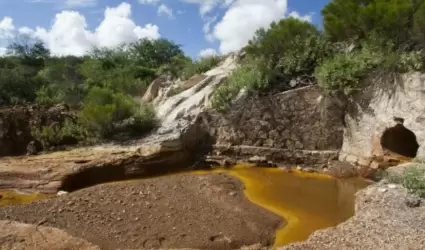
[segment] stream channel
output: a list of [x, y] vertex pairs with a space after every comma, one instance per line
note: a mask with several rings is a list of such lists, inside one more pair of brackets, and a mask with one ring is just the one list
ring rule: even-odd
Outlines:
[[[178, 174], [205, 174], [213, 172], [220, 173], [225, 173], [241, 180], [245, 186], [244, 192], [247, 198], [252, 202], [284, 218], [286, 225], [277, 231], [274, 245], [275, 247], [282, 246], [289, 243], [306, 240], [310, 234], [317, 230], [334, 226], [343, 222], [354, 215], [355, 193], [368, 185], [366, 181], [358, 178], [346, 179], [338, 179], [322, 174], [299, 172], [295, 170], [289, 173], [277, 168], [259, 168], [238, 166], [231, 169], [225, 169], [205, 170], [180, 173]], [[31, 194], [14, 191], [0, 190], [0, 206], [17, 205], [53, 197], [52, 195], [38, 194]]]

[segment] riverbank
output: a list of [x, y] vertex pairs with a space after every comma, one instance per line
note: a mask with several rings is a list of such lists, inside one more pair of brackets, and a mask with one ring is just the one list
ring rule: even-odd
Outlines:
[[0, 208], [0, 220], [5, 219], [34, 224], [40, 224], [65, 230], [72, 235], [86, 240], [107, 249], [128, 248], [138, 249], [155, 248], [237, 249], [243, 246], [257, 244], [267, 247], [277, 246], [305, 239], [316, 230], [337, 225], [350, 217], [354, 212], [354, 193], [367, 184], [358, 180], [338, 180], [325, 175], [296, 172], [288, 173], [280, 169], [237, 167], [229, 170], [198, 171], [140, 180], [98, 185], [55, 198], [25, 205]]

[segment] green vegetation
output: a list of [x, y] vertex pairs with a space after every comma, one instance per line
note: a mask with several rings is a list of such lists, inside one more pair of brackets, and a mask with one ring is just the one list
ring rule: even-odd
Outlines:
[[187, 62], [184, 67], [183, 67], [180, 75], [183, 80], [186, 80], [194, 75], [206, 72], [219, 64], [221, 60], [221, 57], [215, 56], [210, 56], [212, 57], [201, 58], [200, 60], [192, 62], [192, 61]]
[[147, 133], [158, 125], [155, 113], [152, 107], [135, 101], [142, 96], [152, 81], [161, 74], [168, 74], [175, 78], [182, 77], [183, 71], [188, 74], [206, 71], [218, 63], [217, 58], [211, 58], [194, 62], [190, 58], [185, 56], [179, 45], [165, 39], [153, 40], [142, 39], [123, 48], [95, 48], [84, 57], [66, 56], [60, 57], [51, 55], [48, 49], [40, 42], [27, 37], [19, 37], [8, 47], [7, 56], [0, 58], [0, 106], [28, 103], [37, 103], [45, 105], [52, 105], [60, 103], [65, 103], [77, 114], [75, 119], [70, 119], [62, 123], [35, 129], [32, 134], [46, 149], [66, 144], [72, 144], [84, 141], [95, 141], [109, 138], [122, 133], [134, 135]]
[[422, 198], [425, 198], [425, 169], [422, 164], [421, 166], [417, 165], [419, 166], [411, 166], [405, 169], [403, 172], [401, 176], [389, 176], [388, 179], [392, 182], [397, 183], [402, 185], [406, 188], [411, 192], [415, 194], [416, 194]]
[[[241, 64], [241, 68], [232, 74], [227, 81], [216, 90], [214, 94], [213, 106], [221, 111], [226, 110], [231, 103], [233, 98], [244, 88], [249, 92], [291, 89], [294, 82], [301, 85], [318, 83], [325, 93], [331, 96], [343, 97], [348, 100], [357, 90], [364, 88], [365, 78], [377, 73], [393, 74], [425, 70], [425, 0], [372, 0], [364, 1], [342, 0], [333, 0], [324, 7], [322, 11], [324, 29], [321, 31], [311, 24], [294, 18], [288, 18], [272, 23], [268, 29], [259, 29], [245, 48], [246, 55]], [[249, 69], [259, 72], [252, 73]]]

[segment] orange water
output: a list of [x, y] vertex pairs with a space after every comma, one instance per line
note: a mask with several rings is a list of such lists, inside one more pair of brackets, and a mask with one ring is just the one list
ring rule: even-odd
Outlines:
[[[334, 226], [346, 220], [354, 214], [354, 195], [358, 190], [367, 186], [366, 182], [360, 179], [352, 179], [340, 180], [321, 174], [316, 174], [296, 172], [288, 173], [282, 170], [275, 168], [258, 168], [239, 166], [232, 169], [218, 169], [210, 171], [197, 171], [182, 174], [205, 174], [213, 172], [219, 172], [226, 173], [239, 179], [244, 183], [245, 187], [244, 193], [250, 201], [283, 217], [288, 223], [276, 232], [275, 248], [293, 242], [306, 240], [310, 234], [319, 229], [330, 227]], [[51, 197], [53, 195], [38, 194], [36, 193], [28, 194], [11, 191], [0, 190], [0, 194], [4, 197], [0, 200], [0, 206], [9, 205], [22, 204]]]
[[346, 220], [354, 214], [354, 198], [356, 191], [367, 186], [366, 180], [358, 179], [352, 179], [340, 180], [321, 174], [316, 174], [296, 172], [288, 173], [279, 169], [240, 167], [228, 170], [215, 170], [220, 172], [224, 172], [240, 179], [245, 185], [245, 194], [250, 201], [267, 209], [275, 213], [284, 218], [288, 223], [276, 232], [275, 247], [278, 247], [293, 242], [306, 240], [310, 234], [319, 229], [335, 226], [340, 223]]

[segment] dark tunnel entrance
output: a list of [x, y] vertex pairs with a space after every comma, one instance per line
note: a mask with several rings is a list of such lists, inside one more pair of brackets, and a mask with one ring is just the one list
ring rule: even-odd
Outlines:
[[414, 158], [416, 157], [419, 146], [417, 141], [416, 136], [413, 132], [405, 127], [403, 126], [402, 121], [393, 127], [386, 129], [381, 138], [381, 146], [385, 149], [403, 156]]

